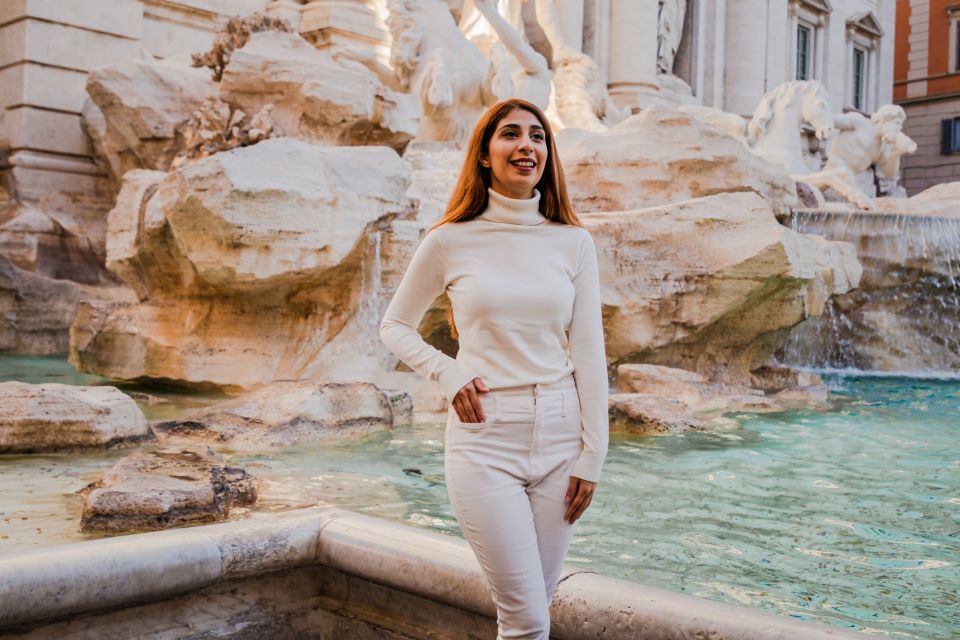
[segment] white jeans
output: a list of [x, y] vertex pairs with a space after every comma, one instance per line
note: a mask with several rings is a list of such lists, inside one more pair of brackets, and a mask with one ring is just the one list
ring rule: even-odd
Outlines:
[[480, 395], [486, 421], [479, 423], [462, 423], [451, 405], [445, 431], [445, 472], [448, 494], [462, 530], [481, 565], [498, 611], [498, 640], [548, 640], [550, 626], [549, 607], [575, 527], [564, 520], [564, 498], [572, 469], [582, 448], [580, 403], [572, 374], [559, 382], [498, 389]]

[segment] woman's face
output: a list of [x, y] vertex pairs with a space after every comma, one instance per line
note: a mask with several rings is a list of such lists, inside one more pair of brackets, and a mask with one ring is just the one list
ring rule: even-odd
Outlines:
[[532, 113], [524, 109], [515, 108], [499, 121], [489, 142], [489, 155], [485, 158], [481, 158], [481, 164], [491, 169], [491, 188], [502, 195], [518, 199], [527, 199], [532, 197], [534, 188], [539, 182], [545, 169], [548, 152], [546, 133], [538, 118]]

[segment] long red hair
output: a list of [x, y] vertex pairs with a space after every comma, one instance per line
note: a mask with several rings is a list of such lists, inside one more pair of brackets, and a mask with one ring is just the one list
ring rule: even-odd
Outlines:
[[[528, 101], [517, 98], [511, 98], [494, 104], [483, 114], [472, 132], [466, 151], [463, 166], [444, 214], [441, 219], [431, 226], [430, 231], [444, 224], [467, 221], [477, 216], [488, 207], [488, 189], [491, 184], [491, 169], [481, 164], [481, 158], [489, 157], [489, 143], [500, 121], [515, 109], [523, 109], [533, 114], [543, 127], [548, 151], [545, 169], [535, 188], [540, 192], [539, 211], [544, 217], [554, 222], [576, 226], [583, 226], [572, 207], [567, 192], [564, 174], [557, 151], [554, 136], [548, 120], [540, 108]], [[451, 334], [455, 339], [459, 338], [451, 305], [448, 309], [447, 316]]]

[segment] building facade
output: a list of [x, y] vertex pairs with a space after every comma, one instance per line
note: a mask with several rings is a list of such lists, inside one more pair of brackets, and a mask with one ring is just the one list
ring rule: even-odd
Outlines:
[[954, 0], [898, 0], [896, 10], [896, 33], [894, 99], [907, 113], [904, 131], [919, 144], [916, 154], [902, 158], [903, 184], [910, 196], [936, 184], [960, 180], [960, 4]]
[[[789, 80], [815, 79], [828, 87], [834, 112], [854, 109], [867, 113], [892, 100], [894, 0], [555, 0], [567, 43], [591, 55], [598, 63], [611, 95], [622, 105], [636, 109], [656, 102], [687, 102], [749, 116], [764, 93]], [[319, 47], [333, 42], [373, 47], [385, 60], [390, 38], [384, 26], [385, 0], [5, 0], [0, 6], [0, 184], [21, 200], [45, 201], [44, 210], [70, 209], [77, 224], [102, 224], [104, 202], [111, 199], [80, 122], [87, 74], [91, 69], [125, 59], [147, 55], [163, 57], [206, 50], [222, 17], [263, 11], [286, 18]], [[502, 6], [514, 4], [533, 46], [547, 52], [532, 0], [500, 0]], [[941, 91], [938, 77], [909, 84], [910, 99], [918, 99], [917, 90]], [[934, 65], [934, 47], [930, 47], [930, 61], [910, 71], [914, 76], [947, 73]], [[926, 2], [903, 0], [900, 5], [916, 6], [915, 17]], [[948, 0], [933, 0], [932, 6], [948, 5]], [[463, 2], [449, 2], [456, 10]]]

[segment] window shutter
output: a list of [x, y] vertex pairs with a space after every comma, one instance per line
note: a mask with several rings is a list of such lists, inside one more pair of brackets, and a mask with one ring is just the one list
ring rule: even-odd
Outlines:
[[941, 120], [941, 154], [951, 154], [956, 150], [953, 148], [954, 134], [954, 130], [956, 119], [951, 118]]

